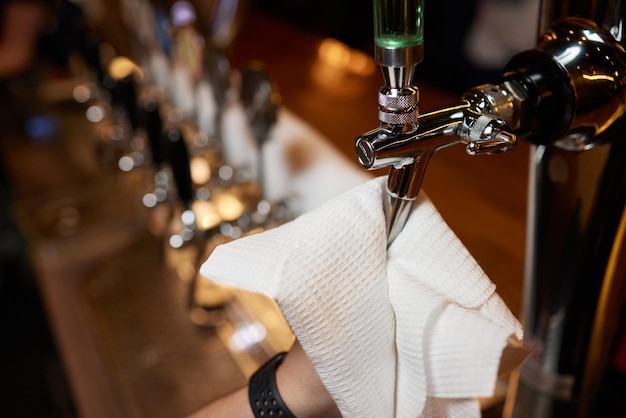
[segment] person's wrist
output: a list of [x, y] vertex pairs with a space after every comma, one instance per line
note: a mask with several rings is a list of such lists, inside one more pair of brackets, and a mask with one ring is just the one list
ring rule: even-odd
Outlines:
[[300, 344], [297, 340], [276, 371], [276, 386], [284, 403], [297, 418], [320, 418], [341, 417], [335, 403], [325, 387]]

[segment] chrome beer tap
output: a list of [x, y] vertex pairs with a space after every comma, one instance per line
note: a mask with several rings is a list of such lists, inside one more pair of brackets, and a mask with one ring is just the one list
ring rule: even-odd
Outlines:
[[505, 76], [515, 74], [526, 76], [539, 72], [545, 74], [538, 100], [553, 95], [550, 113], [542, 118], [538, 113], [548, 108], [538, 103], [533, 111], [538, 121], [535, 132], [526, 137], [535, 145], [531, 151], [526, 261], [524, 282], [524, 307], [525, 343], [533, 351], [520, 370], [512, 417], [582, 417], [601, 416], [597, 397], [602, 388], [603, 376], [609, 362], [626, 283], [625, 215], [626, 199], [626, 56], [622, 31], [626, 20], [626, 3], [622, 1], [546, 1], [542, 3], [539, 26], [541, 35], [537, 47], [513, 58], [505, 70]]
[[[412, 85], [415, 68], [423, 57], [423, 0], [407, 0], [401, 1], [375, 0], [374, 4], [375, 30], [375, 61], [381, 68], [385, 85], [379, 90], [378, 97], [380, 127], [357, 138], [356, 150], [360, 164], [368, 170], [390, 166], [387, 188], [387, 198], [384, 203], [389, 243], [393, 241], [405, 223], [413, 201], [417, 198], [429, 159], [439, 149], [460, 142], [467, 144], [467, 152], [472, 155], [495, 153], [508, 150], [515, 144], [516, 139], [506, 121], [495, 117], [494, 105], [509, 109], [510, 104], [502, 94], [489, 98], [478, 93], [455, 105], [422, 115], [418, 115], [418, 88]], [[507, 117], [511, 112], [501, 109]]]
[[[491, 153], [510, 149], [517, 138], [531, 143], [527, 246], [524, 283], [524, 308], [525, 344], [533, 352], [520, 368], [516, 395], [509, 398], [507, 408], [513, 418], [585, 417], [596, 416], [598, 405], [595, 400], [610, 356], [619, 313], [623, 308], [626, 279], [626, 55], [623, 32], [626, 21], [626, 2], [622, 0], [542, 0], [538, 8], [540, 36], [534, 49], [520, 53], [511, 59], [496, 82], [469, 89], [458, 104], [415, 117], [415, 124], [395, 124], [381, 116], [381, 127], [358, 138], [356, 145], [359, 160], [366, 169], [392, 166], [388, 186], [391, 205], [401, 208], [390, 213], [390, 240], [402, 223], [406, 209], [417, 194], [429, 158], [437, 149], [457, 143], [465, 144], [470, 154]], [[399, 93], [381, 101], [381, 115], [399, 113]]]

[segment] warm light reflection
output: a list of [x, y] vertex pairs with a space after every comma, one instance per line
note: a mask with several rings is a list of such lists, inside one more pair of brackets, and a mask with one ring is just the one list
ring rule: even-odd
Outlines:
[[118, 161], [118, 166], [122, 171], [127, 172], [131, 171], [134, 167], [134, 163], [133, 159], [129, 156], [122, 156]]
[[95, 123], [101, 122], [104, 118], [106, 114], [105, 110], [100, 105], [96, 104], [95, 105], [89, 106], [85, 112], [86, 119], [90, 121], [90, 122]]
[[[361, 77], [368, 77], [375, 73], [377, 67], [371, 58], [366, 54], [362, 52], [351, 48], [339, 41], [328, 37], [319, 44], [317, 52], [317, 59], [311, 69], [314, 80], [323, 87], [334, 88], [341, 84], [342, 89], [336, 92], [349, 93], [350, 88], [350, 82], [356, 81]], [[359, 82], [351, 85], [358, 89]]]
[[607, 75], [591, 75], [583, 74], [583, 78], [589, 80], [605, 80], [613, 82], [614, 81], [614, 77]]
[[581, 32], [585, 35], [581, 38], [590, 40], [591, 41], [599, 43], [605, 43], [604, 39], [599, 34], [594, 31], [587, 29], [586, 29]]
[[84, 84], [78, 84], [78, 85], [74, 87], [72, 94], [74, 100], [78, 102], [79, 103], [85, 103], [91, 99], [92, 95], [91, 89], [90, 89], [88, 85]]
[[362, 76], [369, 76], [373, 74], [376, 70], [376, 66], [370, 58], [365, 54], [358, 51], [352, 51], [350, 57], [351, 57], [350, 66], [351, 70], [355, 73]]
[[153, 193], [147, 193], [142, 197], [142, 202], [146, 207], [151, 208], [152, 208], [156, 206], [158, 202], [156, 195]]
[[207, 183], [210, 179], [211, 175], [210, 166], [209, 162], [205, 158], [199, 157], [193, 157], [190, 162], [190, 166], [191, 176], [194, 183], [198, 185], [203, 185]]
[[194, 264], [189, 262], [183, 262], [177, 263], [175, 266], [176, 271], [178, 276], [183, 282], [187, 283], [191, 283], [196, 273], [196, 268]]
[[263, 324], [258, 322], [245, 323], [238, 324], [231, 337], [228, 342], [229, 348], [233, 351], [238, 352], [247, 350], [264, 340], [267, 334], [267, 330]]
[[220, 223], [222, 219], [218, 213], [215, 205], [211, 202], [207, 201], [202, 201], [198, 200], [193, 203], [192, 208], [196, 216], [197, 222], [198, 227], [203, 230], [207, 230], [211, 229], [215, 227]]
[[114, 79], [121, 80], [130, 75], [133, 74], [140, 80], [143, 79], [143, 71], [131, 60], [122, 56], [113, 58], [109, 64], [108, 69], [109, 73]]
[[581, 54], [582, 50], [580, 46], [577, 45], [566, 48], [561, 54], [556, 55], [560, 62], [561, 61], [565, 63], [570, 63], [572, 62]]
[[341, 69], [354, 74], [364, 76], [368, 76], [372, 74], [376, 71], [376, 66], [369, 56], [360, 51], [352, 49], [343, 43], [331, 38], [327, 38], [321, 42], [318, 48], [318, 57], [321, 62], [336, 69]]
[[226, 221], [232, 221], [237, 219], [244, 213], [245, 207], [242, 201], [237, 197], [229, 193], [225, 193], [214, 196], [214, 201], [216, 208], [217, 213]]
[[171, 247], [176, 249], [181, 248], [184, 243], [184, 239], [178, 234], [173, 234], [169, 239], [169, 243]]
[[348, 65], [350, 61], [350, 49], [344, 44], [332, 38], [328, 38], [321, 42], [318, 48], [318, 55], [321, 61], [329, 65], [336, 67], [344, 67]]

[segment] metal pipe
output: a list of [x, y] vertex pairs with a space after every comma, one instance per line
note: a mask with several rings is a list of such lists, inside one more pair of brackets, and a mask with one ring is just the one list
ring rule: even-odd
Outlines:
[[[527, 249], [525, 272], [524, 307], [525, 343], [533, 352], [521, 367], [512, 417], [593, 417], [594, 404], [609, 357], [626, 279], [624, 238], [626, 217], [626, 140], [624, 126], [624, 109], [626, 105], [624, 78], [626, 57], [622, 45], [622, 31], [625, 15], [623, 1], [579, 1], [547, 0], [542, 3], [540, 21], [541, 39], [536, 51], [552, 56], [555, 71], [565, 73], [571, 90], [572, 112], [563, 115], [568, 124], [564, 132], [553, 141], [540, 141], [532, 149], [530, 168]], [[571, 45], [569, 58], [552, 48], [557, 44], [545, 40], [569, 37], [585, 37], [584, 50]]]

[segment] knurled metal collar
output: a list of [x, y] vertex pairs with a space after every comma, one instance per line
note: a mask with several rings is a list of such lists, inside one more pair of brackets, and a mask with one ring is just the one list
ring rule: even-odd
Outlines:
[[379, 91], [378, 96], [378, 105], [389, 110], [405, 110], [416, 106], [418, 102], [417, 91], [413, 89], [406, 88], [401, 90], [395, 90], [400, 94], [390, 94], [392, 91], [383, 92], [385, 91]]
[[417, 121], [417, 110], [415, 109], [407, 112], [397, 113], [390, 112], [386, 112], [379, 108], [379, 121], [386, 124], [395, 125], [404, 125], [415, 124]]
[[378, 94], [379, 114], [379, 120], [384, 123], [395, 125], [399, 125], [414, 124], [417, 120], [417, 114], [418, 94], [417, 89], [409, 87], [399, 89], [390, 89], [384, 88], [380, 90]]

